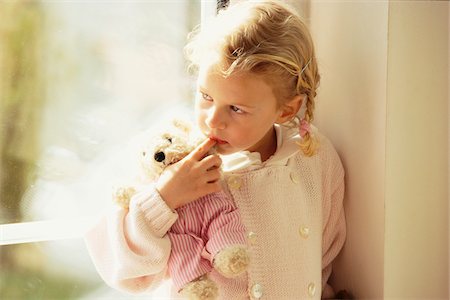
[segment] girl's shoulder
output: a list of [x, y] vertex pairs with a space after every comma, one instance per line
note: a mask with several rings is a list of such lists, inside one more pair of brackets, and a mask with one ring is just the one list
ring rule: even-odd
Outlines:
[[331, 139], [321, 132], [316, 131], [315, 136], [318, 139], [319, 145], [316, 155], [322, 166], [323, 171], [327, 174], [331, 173], [335, 176], [343, 176], [344, 170], [341, 158], [336, 148]]
[[322, 132], [315, 128], [314, 127], [313, 133], [318, 145], [316, 153], [312, 156], [308, 157], [303, 154], [301, 150], [298, 152], [297, 156], [300, 164], [309, 163], [314, 164], [313, 168], [317, 169], [315, 170], [321, 169], [324, 175], [328, 174], [331, 172], [335, 174], [339, 174], [344, 172], [343, 165], [339, 154], [331, 139]]
[[322, 155], [333, 155], [333, 156], [337, 155], [337, 151], [331, 139], [322, 132], [321, 132], [317, 130], [317, 131], [314, 132], [314, 136], [318, 141], [319, 145], [317, 154]]

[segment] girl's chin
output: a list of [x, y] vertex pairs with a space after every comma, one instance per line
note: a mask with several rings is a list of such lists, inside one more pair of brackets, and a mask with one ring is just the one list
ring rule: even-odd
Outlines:
[[226, 155], [234, 153], [238, 151], [238, 150], [233, 148], [230, 144], [226, 143], [224, 144], [216, 144], [216, 149], [219, 154]]
[[240, 151], [243, 151], [243, 149], [241, 149], [233, 147], [227, 143], [228, 144], [220, 145], [216, 145], [216, 150], [218, 154], [223, 155], [228, 155], [233, 154]]

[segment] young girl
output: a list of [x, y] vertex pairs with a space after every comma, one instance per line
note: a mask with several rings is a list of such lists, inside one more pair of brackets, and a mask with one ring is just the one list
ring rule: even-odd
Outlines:
[[[332, 268], [332, 263], [342, 247], [345, 239], [345, 220], [342, 201], [344, 192], [344, 170], [337, 154], [330, 142], [311, 125], [314, 114], [314, 100], [320, 79], [312, 41], [307, 28], [295, 12], [278, 2], [241, 2], [222, 12], [192, 38], [186, 47], [188, 58], [198, 71], [198, 93], [195, 107], [197, 124], [208, 139], [182, 161], [166, 169], [159, 180], [131, 200], [129, 210], [119, 210], [103, 219], [86, 237], [88, 246], [100, 275], [111, 286], [130, 292], [148, 292], [168, 276], [167, 267], [171, 246], [166, 233], [177, 219], [176, 209], [210, 193], [223, 190], [233, 199], [239, 211], [247, 232], [247, 243], [251, 258], [247, 273], [236, 279], [227, 279], [213, 270], [208, 276], [218, 283], [221, 299], [284, 299], [329, 298], [334, 296], [333, 289], [327, 284]], [[213, 145], [220, 155], [204, 156]]]

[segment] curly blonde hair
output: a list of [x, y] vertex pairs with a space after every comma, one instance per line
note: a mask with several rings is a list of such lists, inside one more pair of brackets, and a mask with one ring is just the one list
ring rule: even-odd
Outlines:
[[[320, 80], [313, 42], [308, 29], [299, 16], [294, 10], [285, 4], [275, 1], [261, 1], [257, 2], [241, 2], [219, 12], [217, 16], [201, 27], [196, 28], [190, 35], [188, 43], [185, 47], [185, 54], [190, 63], [190, 69], [197, 70], [202, 64], [214, 62], [222, 67], [222, 73], [225, 77], [239, 71], [248, 71], [261, 75], [271, 85], [280, 107], [297, 95], [303, 95], [305, 104], [305, 115], [298, 117], [310, 123], [314, 120], [314, 100]], [[307, 132], [299, 145], [305, 156], [311, 156], [315, 154], [318, 147], [318, 141], [312, 133]]]

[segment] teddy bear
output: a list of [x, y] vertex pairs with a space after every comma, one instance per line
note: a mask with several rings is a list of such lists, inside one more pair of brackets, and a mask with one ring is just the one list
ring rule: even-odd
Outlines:
[[[217, 283], [210, 278], [209, 273], [214, 269], [223, 276], [229, 278], [234, 278], [244, 273], [249, 266], [250, 258], [246, 244], [245, 229], [240, 220], [238, 209], [232, 200], [224, 191], [207, 195], [177, 209], [178, 219], [172, 226], [168, 233], [171, 243], [171, 253], [167, 264], [169, 273], [175, 286], [181, 295], [188, 299], [216, 299], [220, 293]], [[142, 175], [141, 182], [154, 182], [167, 166], [171, 165], [181, 160], [197, 147], [206, 138], [192, 128], [190, 122], [174, 119], [169, 126], [164, 126], [165, 129], [160, 132], [150, 134], [141, 145], [139, 153]], [[120, 187], [115, 190], [114, 199], [120, 206], [127, 207], [131, 198], [138, 190], [138, 186], [129, 185]]]

